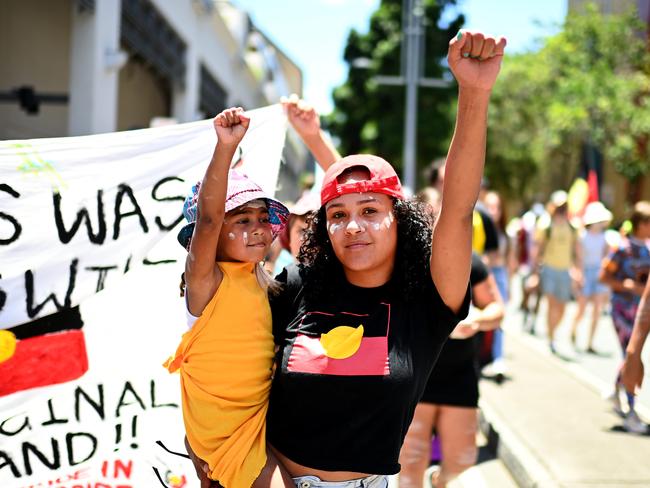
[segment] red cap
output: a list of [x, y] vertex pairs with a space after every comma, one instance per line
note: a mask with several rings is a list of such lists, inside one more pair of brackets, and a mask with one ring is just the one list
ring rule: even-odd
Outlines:
[[[321, 205], [325, 205], [329, 201], [341, 195], [353, 193], [362, 193], [371, 192], [382, 193], [400, 199], [404, 199], [400, 181], [394, 169], [388, 162], [381, 158], [373, 155], [359, 154], [345, 157], [330, 166], [324, 176], [321, 192]], [[339, 184], [338, 178], [345, 170], [356, 166], [360, 166], [369, 169], [370, 179], [351, 183]]]

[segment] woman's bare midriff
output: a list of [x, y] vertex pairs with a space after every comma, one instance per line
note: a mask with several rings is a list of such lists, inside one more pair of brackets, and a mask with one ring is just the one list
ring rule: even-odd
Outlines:
[[344, 481], [363, 478], [371, 475], [367, 473], [363, 473], [342, 471], [325, 471], [307, 467], [294, 462], [275, 449], [273, 446], [269, 446], [273, 453], [289, 473], [291, 477], [310, 476], [315, 476], [324, 481]]

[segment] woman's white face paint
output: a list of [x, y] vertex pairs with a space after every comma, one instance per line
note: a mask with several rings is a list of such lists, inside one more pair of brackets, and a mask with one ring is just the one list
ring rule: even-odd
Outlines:
[[343, 224], [341, 223], [329, 223], [328, 226], [328, 232], [332, 235], [343, 229]]
[[383, 228], [387, 230], [391, 227], [394, 220], [394, 217], [392, 211], [380, 222], [378, 223], [373, 223], [373, 228], [378, 231]]
[[248, 234], [245, 230], [243, 233], [243, 240], [245, 245], [248, 245]]
[[234, 240], [235, 238], [235, 234], [231, 232], [228, 233], [228, 237], [230, 240]]

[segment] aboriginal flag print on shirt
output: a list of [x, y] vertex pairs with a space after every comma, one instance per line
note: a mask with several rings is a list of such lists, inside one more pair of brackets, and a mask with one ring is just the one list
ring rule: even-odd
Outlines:
[[289, 372], [342, 376], [385, 376], [390, 374], [388, 350], [388, 336], [390, 329], [390, 304], [381, 302], [368, 313], [339, 312], [333, 313], [315, 311], [305, 313], [302, 317], [292, 349], [288, 359], [287, 368]]

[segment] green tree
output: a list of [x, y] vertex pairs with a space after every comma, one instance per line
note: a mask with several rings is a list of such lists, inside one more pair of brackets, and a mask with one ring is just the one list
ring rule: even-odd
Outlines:
[[[405, 87], [380, 85], [373, 79], [378, 75], [400, 75], [402, 0], [383, 0], [377, 11], [372, 15], [368, 34], [362, 34], [354, 30], [350, 32], [344, 54], [344, 59], [348, 65], [348, 77], [344, 84], [333, 90], [334, 110], [326, 119], [327, 128], [340, 140], [339, 147], [342, 155], [365, 152], [378, 154], [392, 162], [399, 171], [402, 165], [405, 93]], [[417, 160], [419, 169], [425, 166], [434, 158], [445, 154], [453, 127], [453, 120], [450, 108], [451, 100], [455, 98], [456, 88], [424, 88], [419, 88], [417, 134], [418, 145]], [[424, 76], [440, 78], [449, 70], [445, 66], [448, 41], [457, 33], [464, 21], [463, 15], [457, 15], [446, 28], [439, 27], [442, 12], [447, 8], [456, 4], [456, 0], [423, 0], [426, 33], [424, 42], [425, 46]], [[367, 65], [359, 66], [364, 60]]]
[[540, 181], [552, 182], [566, 187], [575, 176], [582, 148], [585, 143], [594, 145], [602, 151], [606, 164], [613, 164], [618, 172], [632, 182], [637, 181], [650, 170], [650, 156], [647, 140], [650, 129], [650, 58], [643, 25], [634, 11], [624, 15], [602, 15], [594, 5], [589, 5], [583, 14], [569, 14], [560, 34], [547, 38], [539, 52], [507, 57], [499, 80], [494, 90], [489, 123], [488, 163], [486, 170], [488, 176], [501, 190], [516, 196], [528, 196]]

